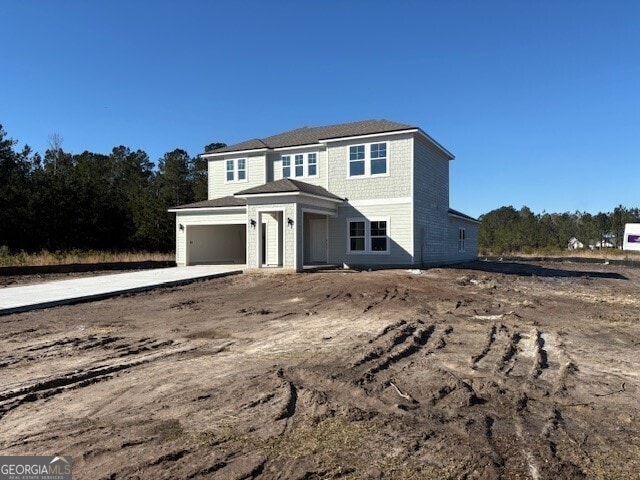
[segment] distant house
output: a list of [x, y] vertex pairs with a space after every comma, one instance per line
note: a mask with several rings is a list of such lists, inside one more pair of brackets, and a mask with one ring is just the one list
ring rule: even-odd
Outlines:
[[304, 127], [265, 138], [249, 140], [201, 154], [208, 162], [208, 200], [174, 207], [170, 211], [176, 213], [176, 264], [183, 265], [214, 263], [241, 263], [250, 268], [280, 267], [300, 271], [306, 265], [322, 263], [349, 266], [416, 266], [467, 261], [477, 258], [478, 220], [449, 207], [449, 163], [455, 156], [418, 127], [384, 120], [369, 120], [359, 122], [320, 127]]
[[582, 249], [584, 248], [584, 244], [577, 239], [576, 237], [572, 237], [569, 241], [568, 243], [568, 247], [566, 247], [570, 250]]
[[600, 248], [615, 248], [615, 245], [608, 240], [604, 239], [606, 240], [600, 240], [589, 246], [593, 249], [594, 248], [602, 249]]

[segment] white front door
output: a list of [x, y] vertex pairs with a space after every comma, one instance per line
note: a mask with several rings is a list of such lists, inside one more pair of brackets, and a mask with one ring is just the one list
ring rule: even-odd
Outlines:
[[323, 263], [327, 261], [327, 238], [326, 219], [315, 219], [310, 221], [310, 261], [313, 263]]

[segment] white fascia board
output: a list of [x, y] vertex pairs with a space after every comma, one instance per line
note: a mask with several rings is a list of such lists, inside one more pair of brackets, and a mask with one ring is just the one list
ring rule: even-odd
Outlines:
[[412, 202], [412, 197], [396, 197], [394, 198], [386, 198], [374, 199], [358, 200], [348, 201], [346, 206], [360, 207], [365, 206], [376, 206], [389, 205], [408, 204]]
[[218, 213], [224, 211], [242, 211], [246, 210], [246, 206], [237, 206], [235, 207], [208, 207], [186, 208], [178, 208], [168, 209], [168, 212], [173, 213], [179, 213], [183, 212], [187, 213], [210, 212], [214, 212]]
[[467, 221], [471, 223], [473, 223], [480, 224], [481, 222], [477, 220], [470, 218], [458, 215], [454, 213], [450, 212], [448, 212], [448, 214], [449, 216], [457, 218], [461, 220]]
[[287, 146], [283, 147], [273, 148], [272, 151], [277, 151], [296, 150], [300, 150], [310, 148], [318, 147], [322, 147], [326, 146], [324, 144], [320, 142], [321, 143], [308, 144], [292, 146]]
[[259, 149], [252, 149], [248, 150], [232, 151], [216, 153], [210, 153], [208, 154], [204, 153], [199, 155], [199, 157], [204, 158], [215, 159], [215, 157], [230, 156], [239, 156], [251, 153], [255, 153], [266, 152], [271, 149], [265, 148], [261, 148]]
[[439, 143], [425, 132], [420, 129], [415, 130], [425, 139], [432, 144], [439, 150], [447, 156], [448, 156], [450, 160], [454, 160], [455, 156]]
[[345, 141], [363, 139], [380, 137], [387, 136], [392, 136], [410, 133], [415, 133], [419, 131], [419, 129], [406, 129], [408, 130], [403, 130], [387, 132], [383, 132], [379, 133], [358, 135], [356, 136], [339, 137], [327, 139], [321, 139], [319, 142], [323, 144]]
[[339, 204], [345, 200], [340, 200], [322, 196], [320, 195], [316, 195], [297, 191], [292, 192], [265, 193], [260, 194], [234, 195], [237, 198], [245, 199], [254, 198], [262, 198], [290, 196], [299, 196], [311, 198], [315, 198]]

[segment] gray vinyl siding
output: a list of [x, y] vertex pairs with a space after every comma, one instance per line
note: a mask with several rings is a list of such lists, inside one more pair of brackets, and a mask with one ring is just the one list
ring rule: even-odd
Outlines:
[[[411, 234], [411, 228], [412, 220], [410, 203], [392, 205], [371, 205], [356, 207], [351, 205], [341, 206], [338, 210], [338, 216], [329, 220], [329, 264], [345, 264], [350, 266], [365, 265], [413, 265], [413, 242]], [[372, 253], [352, 254], [348, 252], [348, 219], [356, 219], [358, 218], [372, 219], [379, 218], [388, 218], [389, 253]]]
[[[412, 134], [391, 135], [330, 143], [328, 149], [328, 162], [330, 166], [330, 174], [326, 188], [331, 192], [339, 196], [354, 200], [384, 199], [388, 198], [409, 197], [411, 189], [411, 164], [413, 155], [412, 148]], [[388, 142], [387, 157], [388, 176], [366, 177], [349, 177], [349, 146], [382, 142]]]
[[[478, 224], [474, 222], [469, 221], [452, 216], [449, 216], [448, 225], [448, 249], [446, 257], [440, 261], [443, 263], [453, 263], [477, 259], [478, 237]], [[459, 251], [459, 232], [460, 228], [465, 228], [465, 247], [464, 251]]]
[[[268, 156], [268, 170], [271, 176], [269, 181], [276, 181], [282, 179], [282, 164], [281, 157], [288, 154], [291, 158], [292, 175], [290, 177], [310, 184], [317, 185], [327, 188], [329, 173], [329, 168], [327, 162], [327, 149], [324, 147], [307, 147], [309, 148], [294, 149], [270, 153]], [[297, 177], [293, 176], [294, 160], [296, 154], [306, 154], [309, 153], [317, 153], [317, 165], [318, 175], [313, 177]]]
[[414, 203], [414, 243], [416, 262], [425, 264], [446, 261], [450, 253], [449, 234], [449, 159], [440, 151], [420, 137], [415, 137], [414, 142], [414, 177], [413, 181]]
[[[266, 177], [266, 158], [265, 154], [253, 155], [246, 155], [230, 154], [222, 158], [217, 158], [208, 162], [208, 198], [213, 199], [232, 195], [240, 191], [264, 184], [268, 181]], [[226, 160], [246, 158], [246, 170], [247, 176], [246, 181], [232, 182], [226, 183]]]

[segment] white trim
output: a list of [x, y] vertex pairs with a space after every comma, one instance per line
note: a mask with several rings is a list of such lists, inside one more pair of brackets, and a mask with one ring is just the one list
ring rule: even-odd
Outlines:
[[[346, 255], [391, 255], [391, 244], [390, 217], [383, 217], [375, 216], [373, 217], [350, 217], [346, 218], [346, 244]], [[371, 222], [378, 222], [382, 221], [386, 222], [386, 228], [387, 250], [383, 251], [375, 251], [371, 250]], [[364, 222], [365, 226], [364, 236], [365, 244], [365, 251], [352, 251], [350, 243], [350, 222]]]
[[439, 143], [425, 132], [420, 129], [417, 129], [417, 133], [424, 137], [427, 140], [431, 143], [439, 150], [447, 156], [448, 156], [450, 160], [454, 160], [455, 156]]
[[[236, 158], [232, 158], [224, 159], [224, 184], [247, 183], [248, 181], [248, 161], [247, 157], [240, 157]], [[244, 168], [245, 178], [241, 180], [237, 178], [240, 170], [238, 167], [239, 160], [244, 160]], [[230, 170], [227, 169], [228, 162], [232, 162], [233, 168], [233, 180], [227, 180], [227, 174]]]
[[396, 197], [394, 198], [383, 198], [360, 200], [349, 201], [344, 205], [340, 206], [340, 208], [352, 206], [354, 207], [371, 206], [381, 206], [401, 204], [407, 204], [412, 202], [412, 197]]
[[261, 215], [264, 213], [282, 212], [282, 221], [280, 226], [279, 224], [280, 234], [282, 237], [282, 256], [280, 268], [286, 268], [286, 255], [287, 245], [285, 232], [286, 224], [286, 207], [258, 207], [255, 212], [256, 214], [256, 233], [257, 237], [256, 246], [256, 255], [258, 268], [263, 268], [265, 264], [263, 262], [267, 259], [261, 259], [262, 225], [262, 219]]
[[[374, 142], [362, 143], [358, 143], [347, 145], [347, 180], [366, 179], [390, 176], [390, 148], [389, 141], [372, 141]], [[381, 144], [385, 144], [386, 157], [384, 157], [386, 164], [386, 172], [375, 174], [371, 173], [371, 165], [373, 160], [379, 160], [371, 158], [371, 146]], [[364, 146], [364, 158], [361, 160], [356, 160], [352, 161], [350, 158], [350, 148]], [[351, 171], [350, 167], [352, 162], [360, 162], [360, 161], [364, 162], [364, 173], [361, 175], [351, 175], [350, 172]]]
[[[298, 231], [302, 232], [299, 238], [303, 238], [303, 232], [304, 228], [302, 215], [298, 216], [298, 204], [294, 202], [294, 215], [293, 215], [295, 219], [293, 237], [294, 237], [293, 254], [293, 266], [296, 271], [300, 271], [303, 270], [304, 262], [304, 258], [298, 259], [298, 241], [299, 240]], [[284, 232], [284, 228], [288, 228], [287, 222], [284, 218], [284, 213], [283, 216], [283, 242], [286, 244]], [[285, 263], [284, 251], [283, 252], [283, 267]], [[304, 253], [304, 247], [302, 250], [302, 257]]]
[[458, 219], [472, 223], [478, 224], [482, 223], [478, 220], [474, 219], [455, 214], [456, 213], [450, 212], [448, 212], [448, 215], [452, 217], [454, 217]]
[[353, 136], [341, 137], [325, 139], [321, 139], [320, 142], [324, 144], [331, 143], [361, 139], [383, 137], [381, 136], [399, 135], [403, 134], [419, 132], [419, 129], [414, 128], [410, 129], [396, 131], [376, 133], [372, 134], [366, 134]]
[[416, 221], [415, 214], [415, 163], [415, 143], [413, 135], [410, 139], [410, 212], [411, 220], [410, 227], [411, 249], [412, 264], [415, 264], [416, 256], [416, 249], [415, 226]]
[[[313, 152], [293, 153], [289, 153], [280, 155], [280, 176], [283, 180], [285, 178], [300, 179], [314, 179], [319, 177], [319, 151], [311, 151]], [[316, 165], [316, 175], [309, 175], [309, 155], [313, 154], [316, 158], [315, 167]], [[302, 163], [303, 175], [296, 175], [296, 168], [295, 157], [297, 156], [302, 156]], [[284, 167], [283, 160], [284, 157], [289, 157], [289, 163], [290, 175], [286, 178], [283, 171]]]
[[322, 147], [327, 146], [322, 143], [317, 143], [313, 144], [309, 144], [292, 146], [281, 147], [270, 149], [272, 151], [276, 152], [290, 150], [298, 149], [302, 149], [316, 147]]
[[215, 153], [203, 153], [198, 156], [205, 158], [210, 158], [228, 155], [239, 155], [259, 152], [280, 151], [289, 149], [306, 148], [338, 142], [366, 138], [375, 138], [383, 136], [400, 135], [410, 133], [417, 133], [423, 137], [452, 160], [456, 157], [438, 142], [420, 128], [409, 129], [394, 131], [343, 137], [339, 137], [324, 139], [320, 139], [318, 143], [272, 148], [265, 147], [261, 148]]
[[214, 159], [213, 157], [229, 156], [233, 156], [259, 152], [267, 152], [271, 150], [265, 147], [265, 148], [234, 151], [221, 152], [219, 153], [208, 153], [210, 154], [205, 153], [198, 155], [203, 158]]
[[341, 203], [345, 201], [341, 199], [335, 199], [328, 197], [306, 193], [306, 192], [295, 191], [293, 192], [283, 192], [271, 193], [251, 194], [247, 194], [241, 195], [237, 194], [233, 195], [238, 198], [242, 198], [246, 199], [251, 198], [266, 198], [270, 197], [293, 196], [302, 196], [310, 198], [315, 198], [335, 203]]
[[185, 213], [211, 212], [220, 213], [225, 210], [237, 211], [242, 210], [246, 210], [246, 206], [235, 206], [233, 207], [204, 207], [184, 208], [180, 209], [178, 208], [168, 209], [168, 213], [178, 213], [187, 212]]

